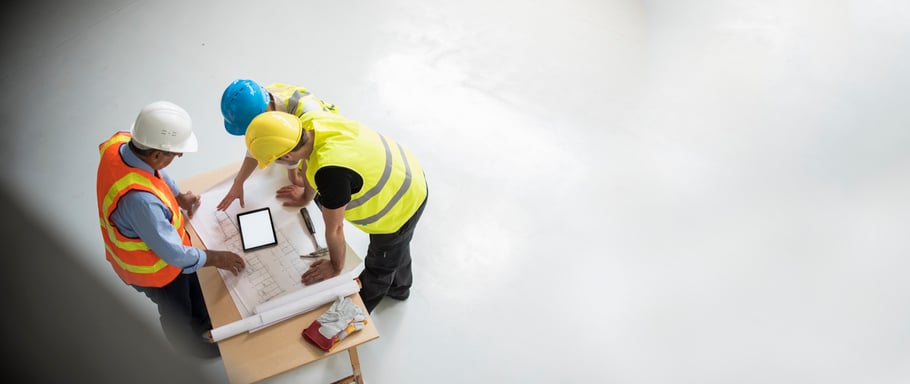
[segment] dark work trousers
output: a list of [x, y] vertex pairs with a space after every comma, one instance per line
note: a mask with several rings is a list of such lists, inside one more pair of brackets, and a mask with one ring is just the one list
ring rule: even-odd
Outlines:
[[153, 301], [158, 306], [159, 320], [166, 337], [174, 348], [179, 351], [190, 355], [202, 358], [211, 358], [221, 356], [217, 345], [206, 341], [202, 338], [203, 334], [212, 328], [206, 305], [203, 297], [197, 274], [179, 274], [172, 282], [165, 286], [160, 288], [132, 286], [138, 291], [143, 293]]
[[385, 296], [404, 301], [409, 296], [412, 283], [410, 244], [415, 228], [421, 216], [426, 204], [426, 198], [419, 208], [405, 224], [396, 233], [376, 235], [371, 233], [367, 254], [364, 260], [364, 270], [359, 274], [362, 286], [360, 293], [368, 313], [372, 311]]

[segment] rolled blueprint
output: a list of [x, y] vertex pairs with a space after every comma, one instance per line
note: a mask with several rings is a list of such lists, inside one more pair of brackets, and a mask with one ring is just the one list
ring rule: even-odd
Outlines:
[[362, 264], [353, 270], [335, 277], [312, 285], [306, 286], [298, 290], [272, 299], [268, 301], [255, 306], [253, 313], [264, 313], [292, 302], [298, 301], [307, 296], [326, 290], [332, 289], [340, 285], [348, 283], [358, 277], [363, 268]]
[[359, 285], [353, 280], [347, 280], [342, 283], [332, 287], [295, 300], [248, 317], [213, 329], [211, 333], [214, 341], [218, 342], [245, 332], [252, 332], [292, 317], [312, 310], [333, 301], [340, 296], [347, 296], [359, 291]]

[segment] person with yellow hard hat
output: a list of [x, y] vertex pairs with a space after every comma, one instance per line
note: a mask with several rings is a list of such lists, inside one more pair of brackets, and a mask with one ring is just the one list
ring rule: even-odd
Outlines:
[[[231, 135], [240, 136], [244, 135], [251, 120], [259, 114], [268, 111], [281, 111], [299, 116], [308, 111], [317, 110], [338, 113], [338, 108], [334, 105], [317, 98], [304, 87], [280, 83], [271, 84], [264, 87], [254, 81], [246, 79], [239, 79], [234, 81], [224, 90], [221, 101], [221, 108], [224, 119], [225, 130]], [[216, 208], [223, 211], [228, 208], [235, 199], [239, 200], [240, 206], [244, 208], [243, 185], [256, 168], [257, 161], [247, 152], [230, 189]], [[287, 197], [296, 190], [290, 186], [303, 186], [303, 180], [296, 163], [280, 160], [276, 162], [287, 167], [290, 185], [277, 190], [278, 197]]]
[[190, 191], [181, 192], [176, 183], [164, 170], [174, 159], [188, 152], [195, 152], [198, 146], [189, 115], [181, 107], [166, 101], [158, 101], [143, 107], [129, 132], [117, 132], [99, 146], [101, 158], [98, 166], [96, 184], [98, 211], [106, 258], [122, 281], [145, 295], [157, 305], [161, 325], [165, 335], [175, 349], [199, 357], [207, 358], [220, 356], [219, 349], [208, 337], [212, 326], [196, 273], [202, 267], [211, 266], [238, 274], [245, 268], [244, 260], [234, 252], [194, 248], [185, 227], [186, 216], [192, 217], [200, 202], [200, 197]]
[[249, 125], [245, 136], [248, 150], [262, 169], [275, 161], [299, 162], [305, 182], [301, 192], [289, 197], [293, 205], [306, 205], [314, 199], [320, 207], [326, 227], [325, 236], [329, 251], [329, 259], [317, 259], [301, 277], [302, 283], [309, 285], [338, 275], [344, 268], [346, 246], [343, 224], [345, 220], [369, 234], [370, 241], [364, 261], [365, 268], [360, 277], [362, 286], [360, 294], [369, 313], [386, 296], [400, 300], [408, 299], [412, 282], [410, 241], [426, 204], [428, 189], [423, 169], [415, 156], [398, 143], [358, 122], [335, 114], [322, 111], [307, 112], [298, 117], [281, 111], [269, 111], [256, 116]]

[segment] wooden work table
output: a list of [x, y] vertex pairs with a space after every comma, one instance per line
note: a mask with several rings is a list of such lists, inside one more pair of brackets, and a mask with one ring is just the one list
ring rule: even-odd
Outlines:
[[[329, 352], [325, 352], [311, 344], [302, 337], [302, 331], [330, 307], [331, 302], [309, 312], [291, 318], [252, 333], [244, 333], [218, 342], [228, 379], [232, 383], [252, 383], [280, 374], [344, 351], [349, 353], [353, 374], [335, 382], [340, 383], [354, 382], [362, 383], [356, 346], [379, 337], [375, 324], [364, 309], [367, 323], [363, 329], [344, 339]], [[213, 267], [206, 267], [199, 270], [198, 275], [213, 326], [217, 327], [237, 321], [242, 318], [218, 271]], [[239, 163], [230, 165], [201, 174], [179, 183], [181, 190], [199, 193], [235, 174], [239, 167]], [[204, 245], [187, 220], [187, 226], [194, 245], [204, 249]], [[358, 306], [364, 306], [359, 294], [348, 295]], [[353, 251], [348, 245], [347, 252], [352, 255]]]

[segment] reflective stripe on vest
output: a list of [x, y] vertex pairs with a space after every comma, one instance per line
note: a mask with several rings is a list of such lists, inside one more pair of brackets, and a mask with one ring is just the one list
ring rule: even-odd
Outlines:
[[[105, 195], [102, 204], [102, 212], [108, 212], [107, 217], [115, 211], [112, 206], [119, 200], [122, 195], [131, 190], [142, 190], [153, 194], [161, 200], [172, 212], [179, 211], [179, 205], [176, 209], [168, 204], [168, 196], [151, 184], [149, 179], [134, 172], [124, 176], [112, 184]], [[108, 236], [119, 248], [129, 250], [147, 250], [149, 249], [144, 242], [131, 241], [127, 242], [119, 241], [115, 235], [120, 233], [112, 226], [106, 226], [107, 230]], [[177, 228], [183, 228], [183, 215], [172, 215], [172, 223]], [[105, 224], [102, 219], [103, 229]]]
[[147, 266], [139, 266], [128, 264], [119, 258], [113, 250], [108, 244], [105, 244], [105, 248], [108, 256], [114, 261], [123, 269], [132, 273], [149, 274], [157, 272], [168, 265], [163, 259], [159, 259], [155, 264]]
[[[404, 195], [411, 183], [412, 176], [409, 162], [403, 148], [396, 143], [397, 148], [403, 161], [403, 165], [405, 170], [404, 181], [400, 186], [391, 199], [379, 212], [369, 217], [351, 221], [351, 223], [359, 225], [365, 225], [373, 223], [381, 218], [392, 209], [392, 208]], [[352, 199], [345, 209], [353, 209], [359, 207], [386, 187], [392, 171], [392, 154], [387, 141], [383, 135], [379, 134], [385, 153], [385, 164], [383, 173], [376, 185], [356, 199]]]
[[304, 93], [298, 90], [295, 90], [291, 97], [287, 99], [288, 112], [297, 116], [299, 116], [298, 109], [302, 110], [303, 108], [298, 108], [300, 101], [303, 97], [309, 95], [309, 91]]
[[161, 287], [171, 282], [183, 269], [168, 264], [153, 252], [141, 239], [126, 237], [110, 221], [110, 217], [116, 209], [119, 199], [132, 190], [151, 193], [161, 200], [171, 213], [171, 224], [174, 225], [184, 245], [191, 245], [189, 236], [184, 227], [184, 217], [175, 198], [164, 180], [137, 168], [130, 167], [123, 160], [120, 154], [120, 148], [130, 140], [130, 134], [125, 132], [118, 132], [107, 141], [98, 146], [101, 156], [97, 178], [97, 192], [100, 228], [105, 245], [105, 255], [115, 271], [126, 284], [151, 287]]
[[129, 141], [131, 137], [129, 135], [115, 134], [113, 138], [103, 143], [99, 146], [99, 155], [102, 156], [109, 146], [115, 144], [125, 143]]
[[286, 84], [277, 83], [266, 86], [266, 89], [276, 97], [276, 108], [281, 111], [287, 112], [299, 117], [305, 112], [303, 106], [306, 99], [311, 98], [318, 102], [323, 111], [328, 112], [337, 113], [337, 107], [317, 98], [309, 92], [306, 88]]
[[419, 163], [414, 156], [397, 143], [358, 123], [333, 114], [318, 111], [306, 113], [300, 117], [306, 130], [313, 132], [314, 148], [307, 161], [306, 176], [311, 185], [318, 187], [315, 183], [315, 174], [320, 168], [328, 166], [340, 166], [356, 172], [363, 180], [362, 189], [351, 196], [351, 201], [345, 206], [345, 219], [369, 234], [394, 233], [415, 213], [426, 196], [426, 183]]

